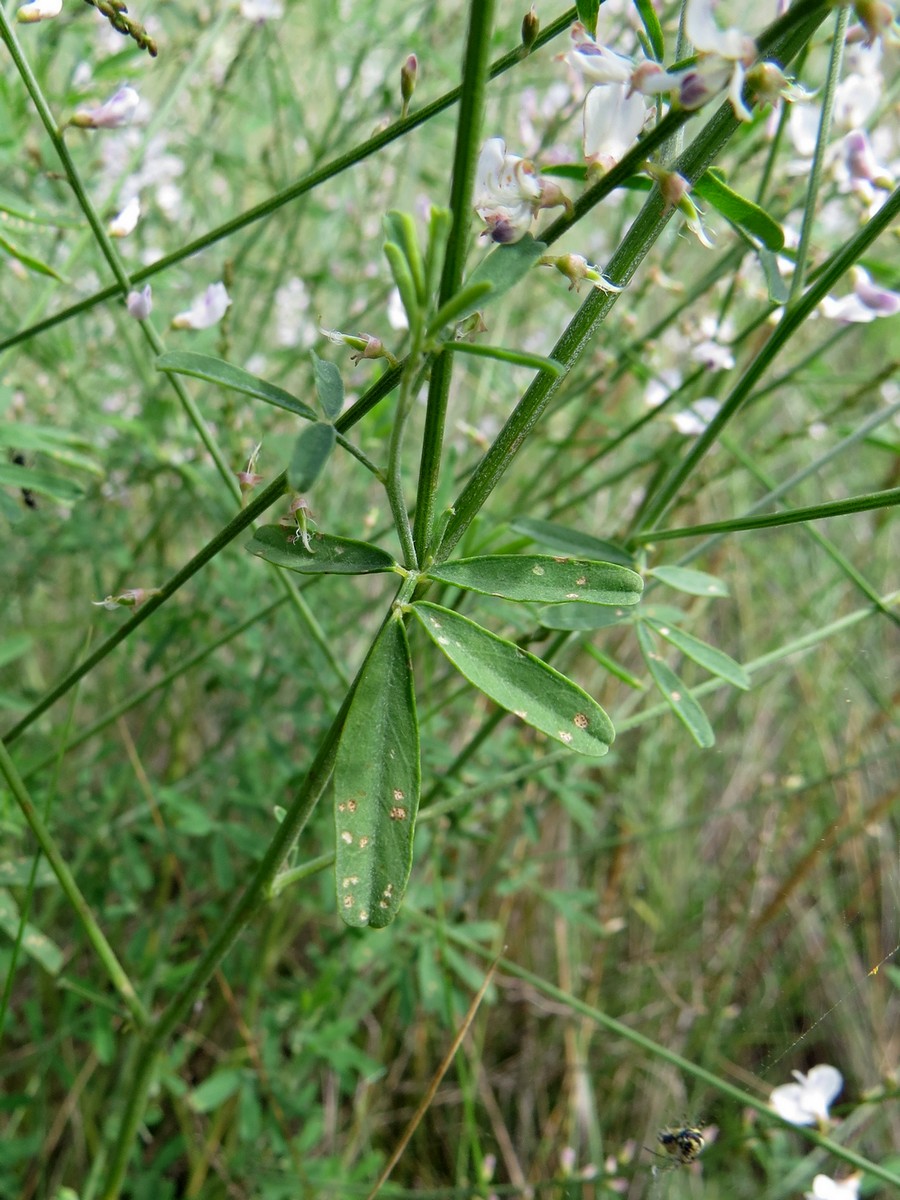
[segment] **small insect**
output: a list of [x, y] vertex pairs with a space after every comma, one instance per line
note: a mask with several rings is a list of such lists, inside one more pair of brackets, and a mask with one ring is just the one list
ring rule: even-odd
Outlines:
[[702, 1130], [698, 1127], [687, 1125], [672, 1125], [659, 1132], [657, 1139], [673, 1166], [686, 1165], [693, 1163], [701, 1153], [705, 1145], [705, 1141]]

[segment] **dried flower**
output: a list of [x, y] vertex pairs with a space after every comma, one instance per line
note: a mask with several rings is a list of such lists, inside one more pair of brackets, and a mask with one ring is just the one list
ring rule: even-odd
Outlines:
[[569, 253], [558, 256], [545, 255], [539, 259], [539, 264], [554, 267], [570, 281], [569, 290], [579, 291], [581, 282], [586, 279], [595, 287], [608, 293], [620, 293], [623, 288], [610, 282], [596, 267], [591, 266], [583, 256], [577, 254]]
[[111, 611], [119, 607], [138, 607], [151, 597], [162, 593], [160, 588], [136, 588], [124, 591], [115, 596], [109, 595], [103, 600], [90, 602], [95, 606], [99, 606]]

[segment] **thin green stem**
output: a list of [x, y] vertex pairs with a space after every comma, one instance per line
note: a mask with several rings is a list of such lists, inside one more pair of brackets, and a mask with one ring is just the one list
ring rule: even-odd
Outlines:
[[843, 5], [835, 12], [835, 26], [828, 72], [825, 85], [815, 149], [811, 166], [806, 201], [788, 302], [788, 306], [794, 303], [802, 293], [806, 277], [806, 269], [817, 208], [817, 201], [830, 134], [837, 86], [840, 79], [845, 36], [849, 18], [849, 6]]
[[79, 920], [107, 975], [122, 999], [138, 1028], [146, 1027], [150, 1018], [127, 974], [110, 946], [48, 829], [33, 803], [4, 742], [0, 739], [0, 770], [23, 815], [56, 876], [69, 904]]
[[882, 207], [831, 260], [827, 271], [821, 272], [797, 303], [786, 309], [779, 324], [763, 347], [746, 369], [716, 415], [681, 462], [664, 482], [647, 507], [643, 519], [646, 527], [657, 525], [675, 501], [685, 483], [717, 440], [720, 433], [750, 396], [757, 383], [781, 350], [792, 342], [794, 334], [832, 287], [894, 221], [900, 213], [900, 187], [891, 194]]
[[261, 514], [285, 493], [287, 486], [286, 473], [282, 473], [187, 563], [160, 588], [159, 593], [149, 598], [135, 614], [49, 692], [14, 726], [4, 735], [7, 743], [14, 741], [44, 712], [54, 704], [150, 616]]
[[[438, 299], [438, 309], [456, 294], [462, 281], [469, 239], [471, 202], [482, 127], [489, 66], [488, 59], [495, 0], [471, 0], [470, 4], [449, 204], [452, 223], [446, 247]], [[424, 561], [431, 537], [440, 470], [445, 422], [454, 360], [452, 354], [443, 353], [433, 363], [429, 388], [416, 499], [414, 535], [418, 561]]]

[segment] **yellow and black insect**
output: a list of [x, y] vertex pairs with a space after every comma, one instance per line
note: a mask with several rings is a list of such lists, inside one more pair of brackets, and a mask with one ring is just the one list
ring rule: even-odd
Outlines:
[[688, 1165], [694, 1162], [702, 1152], [705, 1142], [702, 1130], [698, 1127], [687, 1125], [672, 1125], [659, 1132], [657, 1139], [659, 1144], [673, 1165]]

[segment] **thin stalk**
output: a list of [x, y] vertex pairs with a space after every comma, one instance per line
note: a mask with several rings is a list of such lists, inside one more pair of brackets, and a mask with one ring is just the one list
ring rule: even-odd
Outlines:
[[782, 349], [790, 344], [797, 330], [837, 281], [892, 224], [900, 213], [900, 187], [891, 194], [883, 206], [831, 260], [828, 270], [821, 273], [798, 302], [785, 310], [781, 320], [769, 339], [745, 371], [712, 421], [649, 503], [644, 516], [644, 522], [648, 527], [658, 524], [676, 499], [685, 483], [717, 440], [720, 432], [744, 404], [762, 376]]
[[14, 741], [27, 728], [90, 671], [187, 582], [261, 514], [284, 494], [287, 486], [286, 473], [282, 473], [186, 564], [161, 587], [158, 594], [150, 597], [133, 616], [105, 641], [86, 659], [71, 671], [4, 735], [7, 743]]
[[849, 18], [849, 6], [840, 6], [835, 14], [835, 31], [833, 36], [830, 60], [825, 86], [815, 149], [811, 166], [801, 230], [788, 302], [788, 308], [799, 298], [804, 287], [809, 250], [817, 208], [817, 201], [830, 134], [837, 86], [840, 79], [845, 36]]
[[[131, 273], [132, 283], [136, 285], [204, 250], [252, 224], [275, 214], [286, 205], [361, 162], [453, 105], [460, 98], [461, 88], [457, 87], [323, 166], [309, 173], [274, 195], [146, 266]], [[112, 285], [0, 341], [0, 353], [9, 347], [27, 340], [120, 294], [119, 285]], [[546, 44], [568, 28], [577, 15], [575, 8], [569, 8], [539, 33], [532, 52]], [[490, 79], [496, 78], [522, 62], [521, 48], [517, 47], [494, 62], [490, 69]]]
[[[458, 291], [463, 278], [470, 227], [470, 209], [482, 126], [489, 65], [488, 56], [494, 12], [494, 0], [471, 0], [470, 4], [449, 204], [452, 223], [446, 247], [437, 305], [439, 309]], [[424, 560], [431, 538], [442, 453], [444, 430], [454, 356], [444, 352], [433, 364], [429, 387], [417, 489], [414, 532], [417, 561]]]
[[55, 874], [70, 906], [80, 922], [88, 939], [114, 987], [122, 999], [137, 1027], [143, 1030], [151, 1019], [127, 974], [109, 944], [48, 829], [33, 803], [4, 742], [0, 739], [0, 770], [24, 817]]

